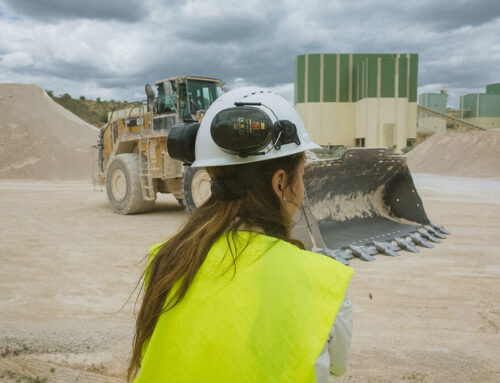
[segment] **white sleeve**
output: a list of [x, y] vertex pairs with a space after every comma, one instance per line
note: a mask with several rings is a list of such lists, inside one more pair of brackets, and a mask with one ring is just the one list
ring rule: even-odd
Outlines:
[[328, 347], [330, 362], [330, 372], [336, 376], [340, 376], [344, 374], [347, 368], [348, 360], [348, 356], [351, 344], [352, 332], [352, 307], [346, 292], [344, 300], [335, 319], [329, 339], [328, 343]]
[[315, 363], [316, 383], [328, 383], [330, 372], [336, 376], [340, 376], [345, 373], [347, 366], [349, 349], [350, 349], [352, 329], [352, 308], [347, 293], [338, 312], [326, 343], [320, 355], [317, 359]]

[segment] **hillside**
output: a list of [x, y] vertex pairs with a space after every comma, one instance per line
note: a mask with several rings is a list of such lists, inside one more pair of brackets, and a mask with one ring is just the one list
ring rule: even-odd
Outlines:
[[42, 89], [33, 84], [0, 84], [0, 147], [0, 179], [59, 180], [91, 180], [93, 162], [92, 147], [97, 141], [99, 130], [81, 119], [53, 101]]
[[68, 93], [60, 96], [54, 96], [52, 91], [48, 90], [47, 93], [54, 101], [77, 116], [81, 119], [96, 127], [102, 126], [107, 120], [108, 113], [115, 109], [121, 109], [126, 108], [128, 104], [125, 102], [120, 102], [112, 100], [110, 101], [103, 101], [99, 98], [96, 100], [87, 100], [82, 96], [77, 99], [72, 98]]

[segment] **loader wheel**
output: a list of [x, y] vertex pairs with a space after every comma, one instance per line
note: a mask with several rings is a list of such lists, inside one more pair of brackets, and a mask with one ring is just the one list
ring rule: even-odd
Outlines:
[[154, 201], [147, 201], [143, 199], [139, 171], [139, 158], [137, 154], [128, 153], [126, 154], [120, 154], [115, 157], [110, 164], [107, 170], [106, 177], [106, 189], [109, 202], [113, 211], [120, 214], [133, 214], [147, 211], [152, 209], [154, 205]]
[[186, 166], [184, 172], [184, 202], [186, 207], [186, 211], [189, 215], [198, 207], [200, 206], [210, 198], [211, 194], [211, 183], [210, 185], [211, 178], [204, 168], [195, 168]]

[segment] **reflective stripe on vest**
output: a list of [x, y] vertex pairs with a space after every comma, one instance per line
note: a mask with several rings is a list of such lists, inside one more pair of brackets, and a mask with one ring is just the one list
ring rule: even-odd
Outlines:
[[[241, 251], [248, 241], [248, 247], [238, 256], [235, 269], [225, 235], [218, 239], [210, 250], [183, 300], [172, 309], [161, 315], [143, 354], [140, 373], [134, 382], [205, 382], [212, 383], [259, 382], [315, 382], [314, 363], [322, 351], [337, 312], [342, 302], [353, 270], [325, 256], [302, 250], [287, 242], [263, 235], [239, 231], [236, 240], [231, 242]], [[153, 246], [153, 256], [161, 246]]]

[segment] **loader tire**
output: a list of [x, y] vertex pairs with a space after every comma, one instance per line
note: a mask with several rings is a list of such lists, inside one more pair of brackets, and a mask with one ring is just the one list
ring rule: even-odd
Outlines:
[[210, 177], [204, 168], [195, 168], [186, 166], [184, 170], [183, 184], [184, 196], [184, 203], [186, 207], [186, 211], [189, 215], [198, 207], [200, 206], [209, 199], [211, 195], [210, 182]]
[[155, 201], [143, 200], [139, 171], [139, 159], [138, 154], [127, 153], [117, 155], [112, 161], [107, 169], [106, 178], [106, 189], [109, 202], [113, 211], [120, 214], [134, 214], [148, 211], [152, 209]]

